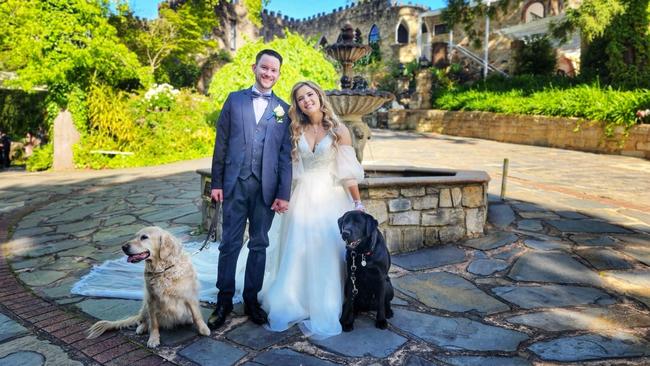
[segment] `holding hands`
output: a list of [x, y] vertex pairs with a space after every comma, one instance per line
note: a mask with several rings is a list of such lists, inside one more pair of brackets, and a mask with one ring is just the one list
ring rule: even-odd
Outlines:
[[271, 210], [275, 211], [277, 213], [284, 213], [288, 210], [289, 206], [289, 202], [285, 200], [279, 199], [275, 199], [272, 205], [271, 206]]

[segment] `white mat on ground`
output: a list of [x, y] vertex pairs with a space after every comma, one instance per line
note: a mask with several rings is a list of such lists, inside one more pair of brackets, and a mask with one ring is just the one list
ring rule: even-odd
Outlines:
[[[142, 300], [144, 281], [143, 282], [144, 261], [137, 263], [130, 263], [126, 262], [127, 255], [119, 259], [107, 261], [98, 266], [94, 266], [91, 271], [80, 279], [71, 290], [71, 294], [90, 296]], [[218, 248], [219, 242], [210, 243], [210, 247], [191, 257], [192, 262], [196, 270], [200, 286], [200, 301], [215, 302], [217, 291], [216, 287], [217, 267], [219, 252]], [[192, 242], [184, 244], [184, 250], [190, 255], [200, 248], [203, 242]], [[244, 247], [240, 256], [240, 260], [247, 255], [247, 249]]]

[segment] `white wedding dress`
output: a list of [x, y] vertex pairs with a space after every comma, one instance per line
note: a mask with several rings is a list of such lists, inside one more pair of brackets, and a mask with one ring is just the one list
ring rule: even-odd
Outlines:
[[299, 139], [298, 148], [299, 160], [293, 164], [294, 184], [288, 212], [283, 215], [280, 225], [276, 259], [278, 263], [269, 263], [272, 268], [277, 266], [274, 279], [270, 283], [269, 289], [261, 294], [261, 305], [269, 313], [269, 330], [282, 331], [297, 323], [306, 335], [318, 338], [324, 338], [341, 333], [340, 317], [343, 298], [345, 244], [339, 233], [338, 220], [345, 212], [353, 209], [353, 204], [345, 185], [363, 179], [363, 171], [351, 146], [333, 146], [333, 134], [328, 134], [311, 151], [304, 136]]
[[[298, 323], [306, 335], [323, 338], [341, 333], [339, 320], [342, 305], [344, 272], [344, 243], [340, 237], [337, 220], [345, 212], [353, 209], [353, 203], [344, 186], [363, 179], [363, 171], [351, 146], [333, 146], [333, 135], [326, 135], [311, 152], [303, 135], [298, 142], [299, 159], [293, 164], [293, 188], [288, 212], [275, 216], [269, 235], [269, 244], [263, 286], [258, 296], [263, 308], [269, 313], [269, 329], [280, 332]], [[123, 256], [96, 266], [73, 286], [70, 293], [79, 295], [134, 299], [142, 299], [144, 261], [136, 264], [128, 263]], [[215, 286], [218, 260], [218, 243], [213, 243], [209, 248], [191, 257], [200, 285], [200, 300], [215, 303], [217, 291]], [[244, 245], [238, 258], [234, 302], [241, 302], [248, 248]], [[191, 242], [183, 246], [190, 254], [200, 247], [201, 242]]]

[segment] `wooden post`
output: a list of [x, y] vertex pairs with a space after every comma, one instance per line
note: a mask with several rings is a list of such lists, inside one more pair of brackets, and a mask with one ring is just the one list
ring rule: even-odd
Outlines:
[[502, 180], [500, 197], [502, 201], [505, 199], [506, 190], [507, 178], [508, 171], [509, 159], [505, 158], [503, 162]]

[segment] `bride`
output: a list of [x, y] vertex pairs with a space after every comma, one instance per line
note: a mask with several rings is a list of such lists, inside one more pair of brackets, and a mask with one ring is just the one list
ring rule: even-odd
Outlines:
[[296, 83], [292, 90], [290, 111], [293, 148], [292, 152], [294, 188], [291, 196], [289, 211], [283, 215], [280, 229], [275, 267], [277, 271], [267, 291], [262, 293], [262, 307], [268, 312], [269, 330], [282, 331], [297, 323], [307, 336], [323, 338], [341, 333], [340, 317], [343, 298], [344, 265], [345, 245], [339, 234], [337, 219], [347, 211], [354, 209], [364, 209], [360, 197], [357, 181], [363, 179], [363, 170], [351, 145], [351, 137], [347, 127], [336, 118], [322, 88], [310, 81]]

